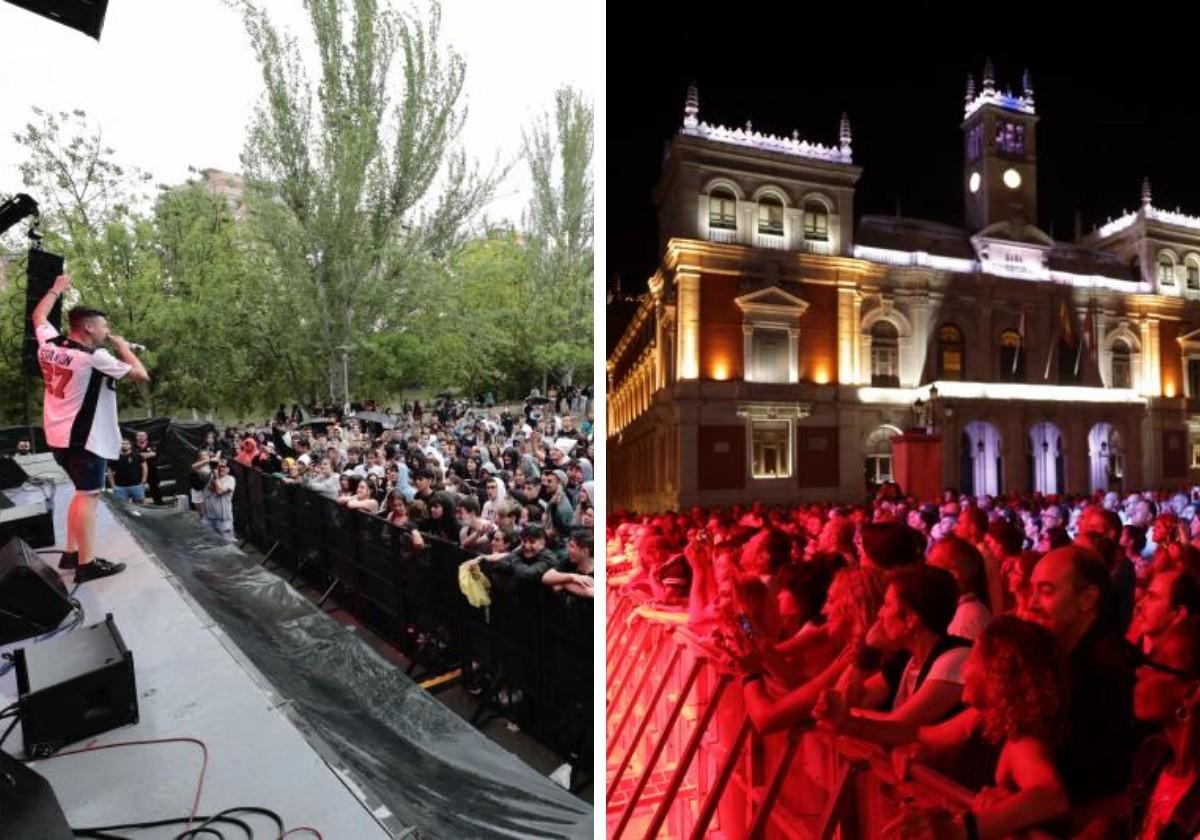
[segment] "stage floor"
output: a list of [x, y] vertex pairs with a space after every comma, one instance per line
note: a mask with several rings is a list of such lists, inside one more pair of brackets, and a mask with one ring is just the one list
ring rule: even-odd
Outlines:
[[[129, 564], [123, 574], [82, 585], [75, 594], [84, 606], [87, 625], [100, 621], [110, 612], [134, 657], [140, 709], [140, 723], [103, 733], [92, 744], [176, 737], [198, 738], [207, 744], [208, 763], [199, 810], [200, 815], [240, 806], [266, 807], [280, 814], [288, 828], [312, 825], [326, 838], [383, 838], [403, 835], [403, 827], [384, 809], [348, 779], [342, 780], [307, 740], [283, 703], [234, 646], [177, 585], [162, 565], [146, 554], [105, 503], [99, 506], [97, 532], [101, 556]], [[190, 743], [124, 747], [42, 760], [30, 765], [50, 782], [72, 827], [98, 826], [187, 816], [191, 808], [202, 763], [201, 749]], [[55, 486], [55, 523], [60, 547], [65, 533], [65, 512], [72, 491], [68, 483]], [[253, 826], [256, 837], [277, 837], [270, 820], [257, 816], [234, 815]], [[11, 671], [0, 679], [0, 708], [16, 700], [15, 674]], [[183, 830], [178, 826], [137, 832], [139, 838], [169, 838]], [[19, 725], [5, 744], [6, 752], [21, 754]], [[0, 648], [0, 652], [27, 644], [29, 640]], [[44, 555], [55, 566], [58, 556]]]

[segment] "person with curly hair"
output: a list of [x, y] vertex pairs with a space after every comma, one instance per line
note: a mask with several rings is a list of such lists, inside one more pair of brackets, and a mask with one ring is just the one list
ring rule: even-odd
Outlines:
[[916, 743], [896, 750], [894, 757], [899, 775], [904, 775], [911, 759], [960, 746], [976, 731], [1001, 748], [994, 776], [995, 785], [979, 792], [970, 811], [955, 815], [943, 809], [907, 808], [883, 830], [886, 837], [932, 836], [989, 840], [1036, 828], [1055, 834], [1057, 826], [1047, 825], [1070, 812], [1070, 801], [1054, 755], [1065, 739], [1070, 701], [1068, 665], [1052, 634], [1042, 626], [1005, 614], [993, 620], [976, 642], [964, 666], [964, 699], [969, 708], [943, 724], [919, 729]]

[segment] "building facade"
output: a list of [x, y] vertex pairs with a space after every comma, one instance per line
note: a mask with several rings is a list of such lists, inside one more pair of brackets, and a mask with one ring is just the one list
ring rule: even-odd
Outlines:
[[1143, 182], [1140, 208], [1070, 243], [1055, 241], [1037, 226], [1036, 102], [1026, 73], [1020, 96], [998, 89], [989, 61], [979, 91], [969, 79], [962, 120], [964, 228], [928, 221], [853, 214], [855, 185], [863, 170], [853, 163], [851, 127], [843, 115], [836, 146], [701, 123], [696, 89], [689, 90], [681, 129], [671, 142], [654, 198], [659, 214], [661, 263], [608, 361], [609, 504], [646, 511], [750, 501], [861, 500], [891, 475], [891, 437], [914, 425], [936, 426], [943, 440], [942, 484], [969, 492], [1083, 492], [1183, 485], [1200, 478], [1200, 219], [1154, 207], [1149, 182]]

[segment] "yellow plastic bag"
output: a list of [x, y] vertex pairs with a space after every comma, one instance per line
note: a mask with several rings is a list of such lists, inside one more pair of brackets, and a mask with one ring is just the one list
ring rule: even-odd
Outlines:
[[470, 604], [474, 607], [490, 607], [490, 581], [474, 562], [468, 561], [460, 565], [458, 578], [460, 589]]

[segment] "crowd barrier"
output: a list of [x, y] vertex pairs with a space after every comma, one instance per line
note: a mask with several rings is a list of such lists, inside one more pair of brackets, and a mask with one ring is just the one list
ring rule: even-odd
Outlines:
[[593, 601], [550, 590], [537, 582], [519, 582], [504, 574], [492, 574], [491, 606], [472, 608], [458, 587], [459, 566], [473, 555], [444, 540], [422, 534], [425, 547], [414, 551], [410, 534], [378, 517], [347, 509], [305, 487], [233, 462], [230, 469], [236, 480], [233, 509], [236, 533], [264, 553], [264, 558], [326, 589], [320, 603], [336, 595], [336, 603], [404, 652], [410, 660], [409, 674], [424, 677], [460, 669], [464, 683], [480, 697], [472, 722], [479, 724], [490, 715], [502, 715], [573, 764], [573, 786], [583, 782], [591, 767], [593, 731]]
[[908, 780], [897, 779], [888, 754], [881, 747], [808, 726], [765, 737], [758, 734], [743, 707], [741, 686], [717, 649], [687, 628], [686, 611], [654, 608], [610, 588], [608, 599], [606, 797], [609, 840], [625, 838], [699, 838], [716, 835], [726, 840], [773, 838], [875, 838], [899, 812], [901, 801], [959, 811], [971, 807], [972, 792], [924, 766], [912, 766]]

